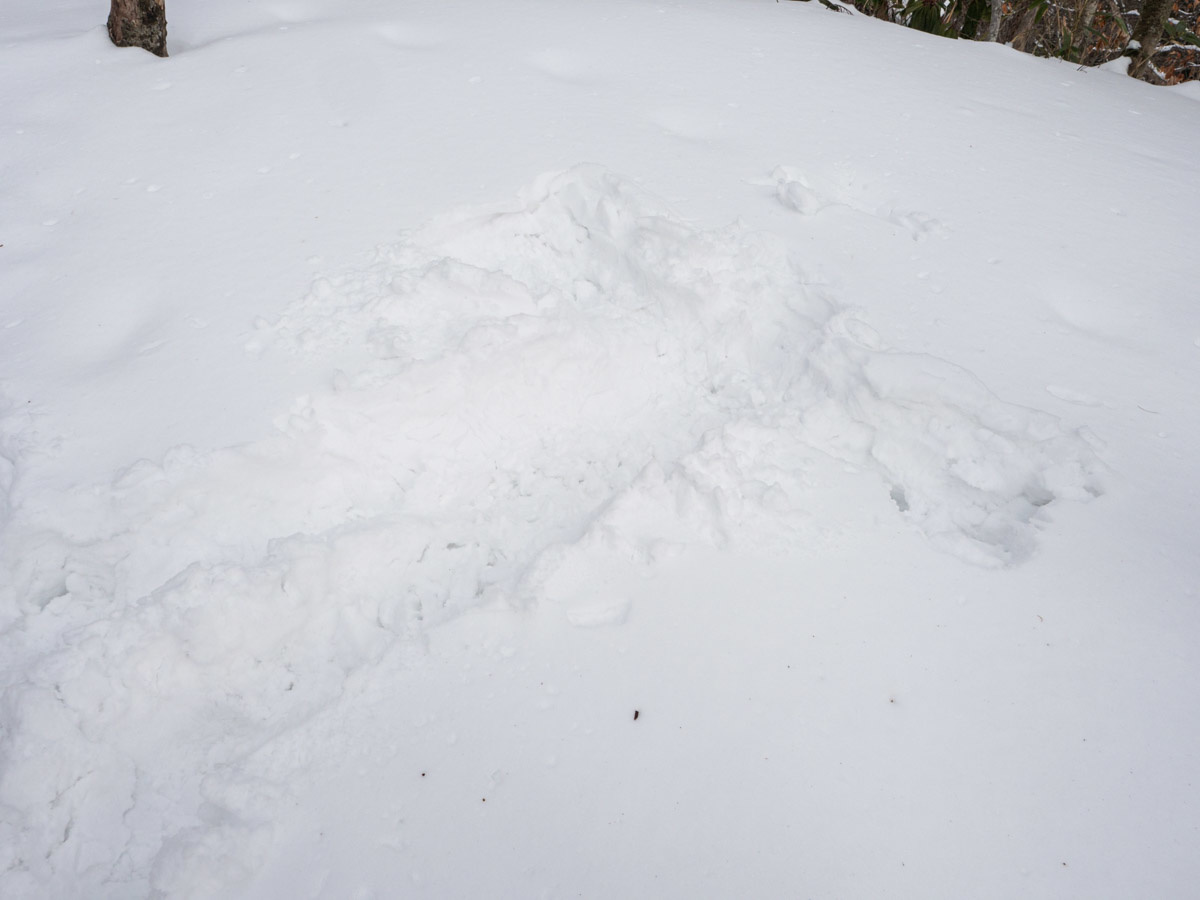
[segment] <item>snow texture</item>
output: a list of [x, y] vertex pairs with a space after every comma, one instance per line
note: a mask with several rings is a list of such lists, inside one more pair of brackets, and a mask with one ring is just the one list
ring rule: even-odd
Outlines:
[[112, 47], [94, 2], [43, 0], [0, 14], [0, 558], [0, 899], [495, 897], [1191, 898], [1200, 879], [1197, 697], [1200, 321], [1194, 211], [1200, 198], [1196, 85], [1161, 90], [1125, 77], [1126, 59], [1092, 71], [981, 42], [947, 41], [811, 4], [758, 0], [392, 3], [388, 0], [220, 0], [171, 6], [170, 58]]
[[[551, 601], [556, 573], [581, 567], [594, 546], [642, 565], [695, 542], [779, 553], [807, 539], [806, 500], [814, 451], [878, 473], [878, 488], [938, 547], [984, 566], [1017, 563], [1035, 550], [1040, 509], [1057, 500], [1086, 500], [1099, 493], [1098, 464], [1090, 444], [1048, 414], [1002, 402], [965, 370], [930, 356], [893, 350], [860, 318], [810, 286], [780, 241], [736, 225], [713, 231], [694, 228], [625, 177], [588, 165], [540, 178], [511, 203], [451, 213], [377, 251], [367, 268], [321, 279], [275, 323], [261, 322], [246, 343], [253, 353], [319, 357], [339, 367], [330, 389], [299, 398], [268, 440], [213, 451], [176, 447], [160, 462], [138, 461], [101, 489], [84, 489], [18, 510], [6, 526], [3, 608], [9, 621], [0, 655], [6, 660], [0, 793], [6, 834], [20, 861], [1, 877], [18, 888], [46, 883], [120, 896], [147, 870], [157, 891], [204, 893], [253, 863], [285, 784], [242, 783], [237, 762], [334, 701], [352, 674], [377, 660], [392, 643], [481, 604]], [[570, 622], [586, 627], [623, 622], [629, 603], [618, 598], [570, 610]], [[6, 447], [7, 472], [21, 455]]]

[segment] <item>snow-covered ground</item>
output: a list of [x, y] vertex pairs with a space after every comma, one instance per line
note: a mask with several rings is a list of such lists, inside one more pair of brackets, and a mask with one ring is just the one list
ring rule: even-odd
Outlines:
[[512, 2], [345, 0], [168, 0], [170, 59], [110, 46], [97, 0], [45, 0], [0, 11], [0, 898], [780, 897], [847, 898], [1187, 898], [1200, 882], [1200, 224], [1200, 107], [1194, 85], [1169, 90], [985, 44], [945, 41], [821, 6], [760, 0]]

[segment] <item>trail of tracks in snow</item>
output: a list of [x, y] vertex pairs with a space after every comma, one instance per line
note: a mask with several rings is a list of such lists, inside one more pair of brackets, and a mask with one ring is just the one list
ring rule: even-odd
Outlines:
[[[451, 214], [413, 233], [360, 270], [321, 280], [277, 322], [261, 322], [247, 346], [282, 365], [290, 354], [325, 360], [338, 370], [328, 390], [298, 399], [268, 441], [217, 450], [178, 448], [160, 462], [139, 461], [101, 489], [23, 499], [6, 521], [0, 607], [4, 669], [0, 842], [16, 853], [0, 864], [0, 892], [87, 887], [89, 897], [212, 885], [252, 860], [285, 787], [243, 781], [236, 761], [337, 699], [348, 676], [438, 621], [481, 603], [536, 603], [549, 580], [578, 564], [598, 543], [648, 565], [671, 543], [703, 541], [749, 545], [776, 552], [822, 537], [821, 510], [808, 508], [809, 465], [815, 452], [861, 468], [937, 546], [982, 565], [1016, 563], [1034, 549], [1040, 508], [1059, 498], [1084, 499], [1099, 492], [1089, 444], [1048, 415], [1000, 402], [968, 373], [938, 359], [890, 351], [866, 324], [810, 288], [778, 241], [735, 226], [713, 232], [692, 228], [631, 182], [596, 167], [542, 177], [511, 204]], [[620, 620], [622, 608], [580, 609], [578, 624]]]

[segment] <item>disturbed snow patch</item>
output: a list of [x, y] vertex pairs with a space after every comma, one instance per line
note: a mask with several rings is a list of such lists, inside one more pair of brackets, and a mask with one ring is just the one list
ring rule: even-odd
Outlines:
[[[856, 315], [810, 289], [780, 242], [737, 226], [711, 232], [693, 229], [633, 183], [594, 166], [540, 178], [513, 203], [448, 215], [379, 253], [374, 266], [316, 284], [311, 295], [253, 341], [345, 361], [336, 382], [344, 392], [410, 384], [453, 406], [440, 420], [486, 423], [492, 447], [484, 456], [499, 465], [519, 447], [525, 464], [540, 454], [589, 475], [601, 461], [620, 457], [592, 499], [608, 497], [653, 459], [679, 478], [709, 458], [728, 430], [758, 426], [764, 433], [723, 452], [724, 464], [740, 471], [720, 484], [722, 495], [743, 497], [787, 480], [788, 459], [813, 448], [882, 473], [898, 506], [940, 547], [984, 565], [1019, 561], [1033, 549], [1035, 511], [1057, 497], [1079, 500], [1098, 494], [1097, 463], [1089, 443], [1048, 414], [1002, 402], [968, 372], [936, 357], [893, 351]], [[768, 447], [775, 456], [766, 473], [750, 471]], [[697, 490], [716, 490], [717, 481], [700, 477]], [[456, 444], [489, 444], [476, 426], [472, 440]]]
[[[873, 488], [938, 546], [979, 564], [1006, 564], [1033, 550], [1039, 509], [1058, 498], [1085, 499], [1096, 492], [1094, 456], [1086, 442], [1047, 415], [1001, 402], [966, 372], [939, 359], [890, 351], [864, 323], [809, 288], [779, 241], [735, 226], [710, 232], [692, 228], [631, 182], [594, 167], [542, 177], [511, 203], [447, 215], [385, 249], [364, 269], [321, 280], [276, 323], [261, 322], [249, 344], [267, 362], [291, 355], [336, 368], [329, 389], [298, 399], [268, 441], [211, 451], [179, 448], [161, 462], [136, 462], [105, 488], [23, 500], [5, 521], [0, 611], [5, 611], [0, 843], [14, 854], [0, 862], [0, 894], [216, 894], [222, 881], [250, 869], [298, 760], [273, 759], [272, 739], [336, 700], [350, 675], [435, 621], [488, 602], [522, 603], [571, 591], [570, 568], [589, 553], [617, 554], [644, 565], [691, 541], [783, 552], [821, 539], [826, 508], [813, 508], [812, 466], [830, 456], [865, 470]], [[567, 617], [580, 626], [619, 625], [629, 610], [621, 597], [591, 597]], [[2, 446], [6, 487], [20, 441], [10, 435]], [[245, 777], [250, 762], [277, 775], [271, 782]]]
[[820, 179], [791, 166], [780, 165], [775, 168], [767, 179], [758, 179], [753, 183], [774, 186], [776, 199], [786, 208], [806, 216], [814, 216], [831, 207], [842, 207], [860, 215], [903, 228], [914, 241], [921, 241], [930, 235], [944, 237], [948, 230], [942, 222], [923, 212], [899, 208], [880, 197], [871, 197], [870, 192], [857, 183], [853, 173], [841, 169], [835, 179]]

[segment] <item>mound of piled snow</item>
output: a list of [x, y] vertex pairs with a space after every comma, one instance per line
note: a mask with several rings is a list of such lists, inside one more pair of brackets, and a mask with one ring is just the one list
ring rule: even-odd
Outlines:
[[[283, 787], [237, 785], [237, 761], [334, 701], [351, 675], [430, 624], [486, 603], [526, 604], [550, 595], [598, 546], [642, 565], [676, 544], [704, 542], [778, 553], [820, 535], [805, 506], [818, 456], [852, 466], [938, 547], [983, 566], [1017, 562], [1034, 550], [1041, 506], [1098, 494], [1097, 463], [1089, 443], [1049, 415], [999, 401], [969, 373], [939, 359], [889, 350], [867, 324], [810, 286], [779, 241], [736, 225], [712, 232], [693, 228], [632, 182], [598, 168], [584, 167], [541, 178], [512, 203], [447, 215], [381, 251], [366, 269], [322, 279], [277, 322], [260, 321], [247, 346], [268, 362], [329, 366], [330, 389], [298, 399], [268, 441], [214, 450], [179, 447], [160, 462], [138, 461], [107, 485], [20, 504], [5, 521], [0, 613], [4, 675], [0, 841], [17, 849], [18, 862], [0, 875], [0, 893], [27, 894], [38, 887], [116, 896], [220, 880], [252, 858]], [[21, 466], [20, 430], [12, 419], [0, 436], [0, 489]], [[575, 611], [576, 625], [621, 620], [620, 602]]]

